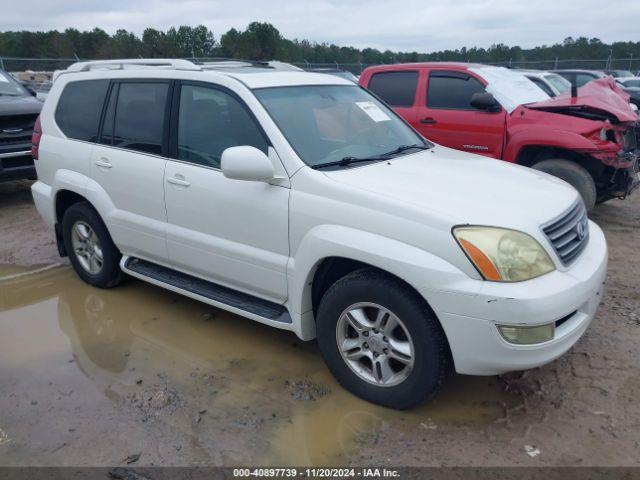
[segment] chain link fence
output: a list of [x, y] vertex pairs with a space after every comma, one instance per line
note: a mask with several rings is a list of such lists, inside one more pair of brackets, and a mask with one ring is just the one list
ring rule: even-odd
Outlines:
[[[616, 69], [627, 70], [637, 74], [640, 69], [640, 58], [631, 58], [609, 59], [559, 59], [519, 61], [489, 62], [481, 62], [488, 64], [516, 68], [536, 69], [540, 70], [567, 69], [610, 70]], [[0, 56], [0, 69], [19, 75], [21, 80], [28, 81], [37, 79], [28, 77], [35, 77], [37, 72], [50, 76], [53, 71], [66, 68], [73, 63], [82, 60], [78, 58], [38, 58], [6, 57]], [[356, 75], [360, 75], [364, 69], [374, 64], [364, 63], [347, 63], [331, 62], [327, 63], [305, 62], [292, 62], [292, 64], [304, 69], [335, 69], [348, 71]], [[190, 60], [196, 61], [221, 60], [209, 58], [191, 58]]]

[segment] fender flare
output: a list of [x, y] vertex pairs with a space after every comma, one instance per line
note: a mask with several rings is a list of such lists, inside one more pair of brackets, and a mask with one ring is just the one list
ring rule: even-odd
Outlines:
[[530, 129], [517, 131], [511, 135], [503, 157], [504, 160], [516, 163], [523, 149], [530, 146], [560, 148], [577, 152], [584, 151], [593, 150], [597, 147], [587, 138], [574, 132], [566, 131], [558, 131], [550, 132], [549, 129], [541, 128], [534, 128]]
[[321, 225], [310, 230], [299, 244], [294, 257], [290, 259], [287, 271], [289, 291], [288, 306], [293, 318], [300, 321], [296, 333], [303, 339], [315, 338], [315, 321], [312, 310], [312, 284], [317, 268], [323, 260], [333, 257], [340, 257], [358, 261], [380, 269], [398, 277], [407, 283], [419, 293], [436, 312], [435, 307], [431, 300], [430, 291], [447, 290], [447, 286], [460, 281], [461, 277], [473, 282], [473, 280], [452, 264], [420, 248], [383, 236], [339, 225]]
[[[52, 184], [52, 198], [55, 208], [57, 196], [59, 192], [64, 190], [73, 192], [85, 198], [96, 210], [104, 221], [116, 208], [106, 191], [94, 180], [83, 174], [69, 170], [61, 169], [56, 171]], [[56, 219], [58, 212], [55, 210]]]

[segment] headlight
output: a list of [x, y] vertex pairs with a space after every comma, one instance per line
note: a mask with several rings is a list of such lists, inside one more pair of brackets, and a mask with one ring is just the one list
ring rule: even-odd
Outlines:
[[461, 247], [485, 280], [504, 282], [513, 282], [531, 279], [555, 270], [553, 262], [543, 247], [533, 237], [518, 231], [494, 227], [468, 226], [454, 228], [453, 234]]

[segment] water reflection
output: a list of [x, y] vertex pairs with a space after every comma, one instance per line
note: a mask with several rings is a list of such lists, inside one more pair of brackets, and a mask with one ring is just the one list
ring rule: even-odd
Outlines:
[[[0, 339], [9, 328], [16, 343], [11, 350], [22, 350], [22, 367], [45, 374], [72, 355], [80, 371], [110, 400], [126, 408], [134, 409], [128, 401], [143, 389], [163, 385], [176, 392], [181, 403], [172, 414], [153, 416], [209, 451], [209, 456], [224, 464], [245, 463], [316, 465], [334, 464], [355, 447], [357, 438], [375, 434], [385, 423], [396, 422], [399, 426], [420, 423], [432, 430], [440, 424], [463, 424], [479, 428], [502, 414], [506, 399], [492, 379], [454, 377], [435, 401], [409, 412], [395, 412], [363, 402], [344, 391], [333, 379], [325, 368], [314, 343], [302, 343], [289, 333], [269, 328], [132, 279], [114, 290], [98, 290], [81, 283], [69, 268], [61, 268], [35, 275], [0, 283]], [[33, 325], [16, 321], [26, 307], [41, 321], [65, 334], [42, 336], [33, 331], [15, 332], [23, 328], [33, 330]], [[307, 402], [289, 386], [299, 379], [325, 388], [330, 392]], [[63, 355], [46, 357], [37, 353], [52, 342]], [[194, 419], [193, 412], [204, 411], [205, 421]]]

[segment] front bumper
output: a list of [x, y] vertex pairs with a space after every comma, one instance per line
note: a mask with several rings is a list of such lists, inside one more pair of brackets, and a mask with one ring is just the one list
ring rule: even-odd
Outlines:
[[[444, 329], [452, 352], [455, 368], [458, 373], [477, 375], [491, 375], [537, 367], [558, 358], [573, 346], [586, 330], [594, 316], [602, 297], [607, 265], [607, 249], [604, 235], [598, 226], [590, 221], [590, 242], [575, 264], [565, 271], [558, 270], [529, 281], [513, 283], [482, 282], [481, 288], [470, 292], [460, 291], [445, 291], [431, 296], [430, 302]], [[497, 324], [514, 325], [539, 325], [557, 321], [562, 319], [563, 323], [557, 327], [553, 340], [535, 345], [517, 345], [509, 343], [498, 333]]]
[[6, 181], [26, 179], [36, 179], [36, 172], [31, 152], [31, 144], [23, 145], [7, 145], [6, 148], [0, 148], [0, 181]]
[[627, 170], [627, 174], [622, 188], [621, 190], [625, 193], [622, 195], [618, 195], [619, 197], [624, 198], [630, 194], [634, 190], [640, 186], [640, 150], [637, 150], [631, 153], [632, 157], [635, 161], [633, 163]]

